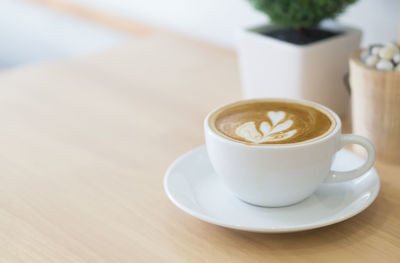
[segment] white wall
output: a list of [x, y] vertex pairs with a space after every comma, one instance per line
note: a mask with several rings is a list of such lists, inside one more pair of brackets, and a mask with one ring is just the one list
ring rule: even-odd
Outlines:
[[56, 59], [79, 55], [103, 49], [117, 44], [126, 39], [127, 35], [106, 28], [90, 22], [86, 20], [82, 20], [60, 12], [54, 12], [54, 9], [44, 7], [28, 1], [4, 0], [0, 0], [0, 71], [6, 68]]
[[[178, 31], [225, 46], [234, 46], [234, 32], [240, 27], [262, 23], [266, 21], [264, 15], [254, 11], [246, 0], [63, 0], [94, 7], [118, 14], [138, 21], [142, 21]], [[400, 22], [400, 0], [359, 0], [359, 2], [349, 8], [345, 14], [340, 17], [340, 21], [359, 27], [364, 31], [364, 37], [363, 44], [379, 42], [385, 42], [397, 38], [398, 32], [398, 26]]]

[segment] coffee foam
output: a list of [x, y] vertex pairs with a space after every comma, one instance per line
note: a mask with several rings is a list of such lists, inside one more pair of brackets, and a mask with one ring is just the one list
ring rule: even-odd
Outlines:
[[307, 104], [283, 100], [251, 100], [241, 102], [226, 106], [215, 112], [210, 116], [209, 121], [210, 126], [219, 134], [232, 140], [248, 144], [283, 144], [303, 142], [319, 138], [333, 129], [336, 125], [335, 119], [330, 113], [323, 109]]
[[262, 121], [258, 128], [256, 126], [255, 121], [246, 122], [239, 126], [235, 130], [235, 134], [240, 137], [250, 142], [257, 143], [261, 143], [277, 141], [283, 141], [288, 139], [292, 137], [297, 133], [297, 129], [292, 129], [293, 124], [293, 120], [289, 119], [284, 120], [287, 115], [284, 111], [268, 111], [266, 115], [269, 117], [269, 121]]

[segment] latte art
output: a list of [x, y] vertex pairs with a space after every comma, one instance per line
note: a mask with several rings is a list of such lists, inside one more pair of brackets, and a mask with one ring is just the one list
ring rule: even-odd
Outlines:
[[276, 111], [268, 111], [265, 115], [269, 117], [269, 121], [262, 121], [258, 129], [254, 121], [247, 122], [237, 127], [235, 131], [236, 135], [248, 141], [255, 143], [261, 143], [268, 142], [285, 140], [295, 135], [297, 131], [296, 129], [291, 129], [293, 121], [289, 119], [284, 120], [288, 114], [282, 111], [274, 112]]
[[226, 106], [213, 113], [209, 119], [209, 126], [222, 136], [232, 140], [248, 144], [260, 145], [265, 144], [283, 144], [304, 142], [318, 138], [326, 134], [336, 126], [335, 119], [326, 111], [315, 106], [296, 102], [288, 100], [261, 99], [255, 100], [243, 101]]

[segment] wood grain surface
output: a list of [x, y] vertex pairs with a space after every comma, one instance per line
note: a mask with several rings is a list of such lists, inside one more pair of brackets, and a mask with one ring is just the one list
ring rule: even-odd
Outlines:
[[219, 105], [236, 100], [240, 97], [236, 57], [192, 42], [161, 34], [153, 34], [146, 39], [136, 40], [109, 51], [69, 61], [29, 67], [0, 74], [0, 118], [2, 122], [0, 135], [0, 262], [71, 262], [75, 263], [161, 262], [400, 262], [400, 166], [380, 164], [376, 166], [382, 181], [382, 189], [376, 201], [362, 213], [344, 222], [316, 230], [287, 234], [259, 234], [231, 230], [205, 223], [186, 214], [170, 203], [163, 190], [162, 179], [169, 164], [179, 156], [192, 148], [203, 144], [202, 120], [209, 111]]
[[151, 33], [157, 29], [139, 22], [128, 19], [112, 14], [112, 12], [105, 12], [85, 5], [81, 3], [74, 3], [73, 1], [57, 0], [27, 0], [35, 4], [40, 5], [49, 8], [49, 10], [62, 12], [100, 24], [104, 26], [130, 33], [134, 35], [145, 36]]

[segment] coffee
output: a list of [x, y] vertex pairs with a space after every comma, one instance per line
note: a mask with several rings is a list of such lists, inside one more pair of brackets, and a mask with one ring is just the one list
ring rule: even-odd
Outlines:
[[288, 100], [261, 99], [259, 100], [253, 100], [243, 101], [225, 106], [221, 108], [212, 114], [209, 119], [209, 125], [214, 131], [222, 136], [231, 140], [247, 144], [257, 145], [274, 144], [288, 144], [305, 142], [321, 138], [329, 134], [335, 128], [336, 124], [335, 118], [327, 111], [310, 103], [297, 102]]

